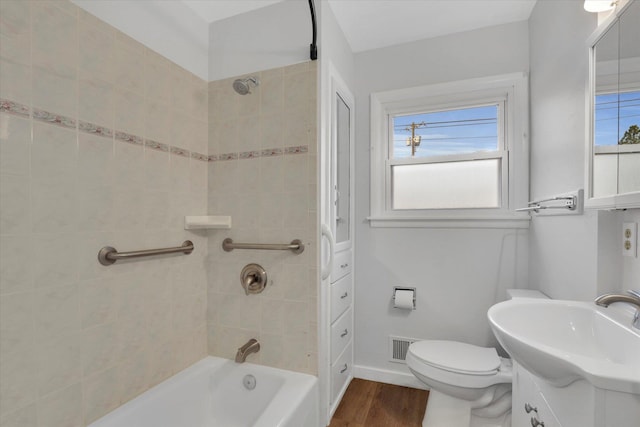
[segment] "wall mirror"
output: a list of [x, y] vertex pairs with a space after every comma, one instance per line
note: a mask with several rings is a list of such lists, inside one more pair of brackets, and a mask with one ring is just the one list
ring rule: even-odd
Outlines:
[[590, 67], [589, 118], [587, 197], [585, 207], [609, 209], [640, 207], [640, 24], [640, 0], [631, 0], [612, 15], [594, 34], [590, 40]]

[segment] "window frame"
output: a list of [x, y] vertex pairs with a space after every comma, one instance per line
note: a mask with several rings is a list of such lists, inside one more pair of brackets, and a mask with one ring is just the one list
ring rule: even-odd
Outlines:
[[[372, 227], [503, 228], [528, 228], [530, 217], [527, 213], [514, 211], [518, 207], [527, 207], [528, 195], [529, 144], [528, 131], [528, 81], [526, 73], [514, 73], [503, 75], [458, 81], [375, 93], [371, 93], [371, 104], [370, 215], [367, 219]], [[409, 164], [440, 163], [485, 158], [501, 158], [501, 183], [500, 208], [473, 208], [392, 210], [392, 186], [391, 179], [392, 167], [397, 164]], [[499, 148], [498, 152], [482, 152], [441, 156], [422, 157], [411, 159], [393, 159], [392, 117], [399, 115], [496, 104], [503, 103], [498, 114]]]

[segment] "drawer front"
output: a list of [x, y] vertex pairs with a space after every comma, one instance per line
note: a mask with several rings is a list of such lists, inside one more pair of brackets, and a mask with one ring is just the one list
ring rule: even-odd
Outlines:
[[331, 327], [331, 363], [333, 364], [351, 340], [353, 335], [352, 326], [352, 310], [348, 309]]
[[331, 295], [330, 320], [331, 324], [351, 305], [352, 299], [352, 288], [351, 284], [352, 280], [352, 275], [349, 274], [332, 285], [330, 291]]
[[335, 254], [333, 266], [331, 274], [331, 282], [334, 283], [352, 271], [352, 251], [346, 250]]
[[350, 376], [352, 369], [352, 344], [350, 343], [345, 350], [331, 367], [331, 400], [332, 404], [336, 400]]

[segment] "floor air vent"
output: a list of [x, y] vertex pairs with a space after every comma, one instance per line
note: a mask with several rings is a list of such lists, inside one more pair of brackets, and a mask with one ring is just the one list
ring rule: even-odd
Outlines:
[[416, 339], [403, 337], [389, 336], [389, 360], [392, 362], [401, 363], [405, 363], [406, 355], [410, 344], [420, 340]]

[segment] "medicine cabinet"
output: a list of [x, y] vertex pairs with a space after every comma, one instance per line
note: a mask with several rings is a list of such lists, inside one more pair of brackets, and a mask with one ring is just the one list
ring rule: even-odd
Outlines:
[[590, 208], [613, 209], [636, 208], [640, 207], [640, 24], [640, 1], [632, 0], [613, 13], [589, 40], [590, 52], [590, 68], [588, 113], [587, 188], [585, 207]]

